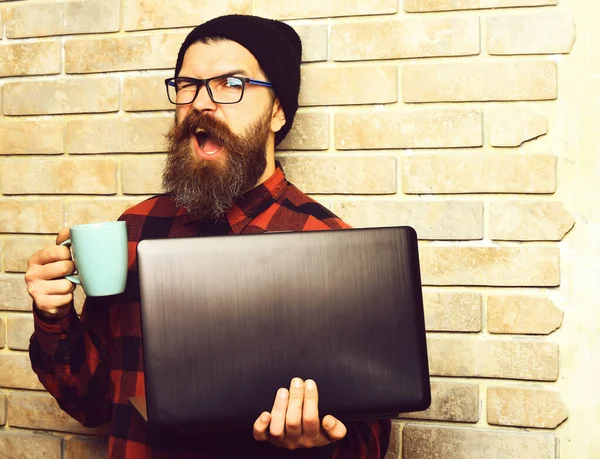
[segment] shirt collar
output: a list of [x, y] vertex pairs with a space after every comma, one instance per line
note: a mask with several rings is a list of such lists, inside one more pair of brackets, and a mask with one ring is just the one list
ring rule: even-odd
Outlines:
[[[268, 208], [281, 197], [285, 190], [287, 183], [284, 172], [280, 163], [276, 160], [276, 168], [274, 172], [265, 182], [250, 190], [238, 198], [232, 207], [225, 215], [234, 233], [238, 233], [254, 219]], [[183, 222], [187, 224], [199, 221], [199, 218], [194, 218], [184, 209], [180, 209], [180, 213], [183, 217]]]

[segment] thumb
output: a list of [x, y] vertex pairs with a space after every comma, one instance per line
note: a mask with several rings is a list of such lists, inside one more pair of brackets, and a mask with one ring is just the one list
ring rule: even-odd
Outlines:
[[322, 425], [325, 432], [331, 441], [334, 442], [343, 439], [347, 433], [347, 429], [345, 425], [340, 421], [331, 415], [328, 415], [323, 418]]

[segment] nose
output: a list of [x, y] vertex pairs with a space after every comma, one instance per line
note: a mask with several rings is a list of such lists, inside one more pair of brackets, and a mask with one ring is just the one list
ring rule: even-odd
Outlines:
[[208, 111], [212, 111], [216, 109], [216, 104], [212, 100], [209, 95], [207, 86], [203, 85], [200, 89], [197, 96], [192, 105], [194, 109], [199, 112]]

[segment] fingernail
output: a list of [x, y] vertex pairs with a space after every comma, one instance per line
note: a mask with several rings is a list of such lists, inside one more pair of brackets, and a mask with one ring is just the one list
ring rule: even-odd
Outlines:
[[261, 416], [261, 420], [265, 422], [267, 422], [269, 419], [269, 415], [266, 413], [265, 413]]
[[287, 398], [287, 390], [283, 388], [280, 388], [278, 392], [278, 397], [283, 399]]
[[299, 378], [294, 378], [292, 382], [293, 386], [296, 388], [301, 388], [302, 386], [302, 380]]
[[305, 388], [308, 390], [314, 390], [316, 385], [314, 381], [309, 379], [305, 383]]
[[324, 422], [324, 427], [330, 429], [328, 428], [332, 428], [334, 424], [334, 421], [330, 418], [329, 418], [325, 421]]

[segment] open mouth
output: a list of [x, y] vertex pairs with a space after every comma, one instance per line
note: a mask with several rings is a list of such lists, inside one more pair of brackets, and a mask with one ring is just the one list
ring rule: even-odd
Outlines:
[[214, 155], [222, 148], [222, 144], [218, 140], [213, 138], [208, 132], [198, 127], [195, 131], [195, 135], [199, 148], [207, 155]]

